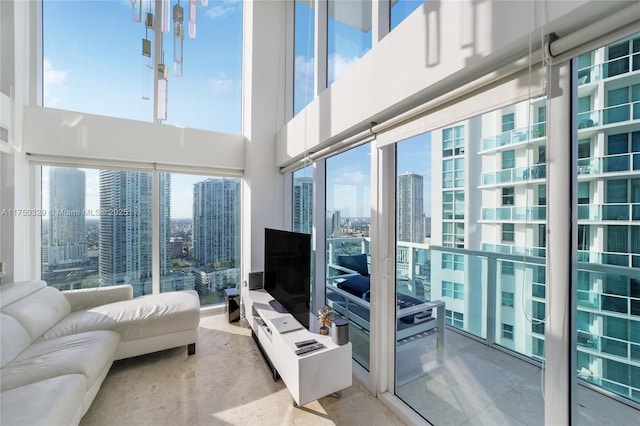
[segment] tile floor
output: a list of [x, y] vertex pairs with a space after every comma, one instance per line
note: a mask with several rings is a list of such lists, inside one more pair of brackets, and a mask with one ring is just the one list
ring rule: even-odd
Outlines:
[[299, 408], [293, 406], [292, 399], [282, 381], [273, 381], [248, 330], [238, 323], [228, 324], [224, 315], [202, 317], [196, 356], [187, 357], [186, 347], [178, 348], [116, 362], [104, 382], [91, 407], [81, 421], [81, 426], [116, 425], [262, 425], [378, 425], [383, 426], [404, 425], [398, 418], [354, 379], [353, 385], [343, 391], [340, 399], [325, 397]]

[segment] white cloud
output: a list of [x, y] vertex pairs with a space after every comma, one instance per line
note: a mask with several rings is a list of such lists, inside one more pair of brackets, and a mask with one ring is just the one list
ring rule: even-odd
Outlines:
[[55, 107], [62, 99], [51, 94], [52, 92], [59, 88], [64, 87], [68, 72], [54, 69], [53, 65], [49, 59], [44, 58], [43, 63], [43, 79], [44, 99], [47, 106]]
[[329, 81], [334, 81], [356, 61], [359, 59], [358, 57], [346, 58], [338, 53], [334, 53], [328, 56], [328, 75]]
[[233, 89], [234, 85], [234, 80], [228, 77], [223, 73], [218, 73], [218, 75], [209, 81], [209, 83], [213, 89], [215, 93], [227, 92]]
[[295, 59], [295, 76], [296, 88], [295, 86], [296, 96], [302, 96], [308, 99], [313, 98], [314, 88], [314, 57], [306, 58], [299, 54]]
[[361, 171], [346, 171], [335, 177], [335, 183], [345, 183], [354, 185], [358, 183], [368, 181], [369, 176]]
[[208, 8], [205, 8], [206, 12], [205, 13], [208, 17], [212, 19], [223, 18], [241, 8], [241, 1], [237, 0], [225, 0], [222, 4], [212, 5], [210, 1]]

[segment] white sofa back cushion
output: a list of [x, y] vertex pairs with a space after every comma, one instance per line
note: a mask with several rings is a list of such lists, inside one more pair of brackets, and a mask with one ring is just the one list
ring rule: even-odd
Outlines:
[[29, 334], [31, 341], [34, 341], [71, 312], [71, 308], [69, 303], [62, 293], [55, 288], [51, 287], [46, 287], [28, 295], [2, 308], [2, 311], [14, 318], [24, 327]]
[[0, 336], [1, 342], [0, 348], [1, 354], [0, 367], [4, 367], [26, 349], [31, 343], [31, 339], [24, 327], [22, 327], [18, 321], [12, 317], [3, 313], [0, 313]]
[[31, 280], [27, 281], [4, 284], [0, 286], [0, 307], [2, 308], [30, 294], [47, 287], [46, 282], [41, 280]]

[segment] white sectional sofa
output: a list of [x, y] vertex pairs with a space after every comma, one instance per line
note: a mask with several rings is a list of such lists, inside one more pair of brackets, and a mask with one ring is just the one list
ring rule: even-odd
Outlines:
[[200, 311], [199, 297], [195, 291], [182, 291], [132, 298], [132, 286], [126, 285], [59, 292], [40, 280], [0, 285], [0, 336], [1, 340], [0, 387], [0, 424], [4, 426], [23, 425], [77, 425], [90, 406], [114, 360], [130, 357], [188, 344], [188, 355], [194, 354], [197, 340]]

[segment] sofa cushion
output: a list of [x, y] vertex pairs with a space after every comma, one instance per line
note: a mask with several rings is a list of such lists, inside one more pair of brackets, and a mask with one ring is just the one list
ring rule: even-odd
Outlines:
[[38, 280], [30, 280], [32, 281], [27, 281], [4, 284], [0, 286], [0, 309], [30, 294], [47, 287], [46, 281]]
[[80, 374], [59, 376], [2, 392], [0, 396], [0, 424], [15, 426], [26, 425], [30, 426], [45, 425], [67, 425], [79, 423], [82, 413], [82, 401], [87, 388], [86, 378]]
[[199, 323], [200, 302], [197, 294], [194, 290], [170, 292], [140, 297], [127, 301], [113, 303], [71, 313], [48, 331], [37, 341], [42, 341], [75, 333], [96, 330], [115, 330], [120, 334], [123, 342], [129, 341], [197, 328]]
[[86, 333], [71, 335], [38, 343], [34, 343], [7, 365], [0, 370], [0, 379], [2, 391], [22, 386], [66, 374], [83, 374], [87, 380], [87, 387], [91, 387], [103, 373], [105, 369], [111, 367], [120, 338], [116, 332], [108, 331], [95, 331]]
[[48, 330], [71, 312], [70, 306], [66, 298], [56, 288], [50, 287], [44, 287], [10, 304], [3, 307], [2, 311], [16, 319], [27, 331], [32, 341], [36, 340]]
[[370, 301], [369, 297], [370, 285], [370, 278], [359, 275], [354, 275], [356, 276], [351, 276], [341, 282], [337, 283], [337, 287], [357, 297]]
[[354, 271], [364, 276], [369, 276], [368, 266], [367, 261], [367, 254], [358, 254], [356, 255], [341, 255], [337, 256], [337, 264], [343, 267]]
[[19, 354], [25, 350], [31, 343], [31, 339], [25, 328], [21, 326], [19, 322], [12, 317], [3, 313], [0, 313], [0, 344], [1, 356], [0, 367], [3, 367], [16, 357]]

